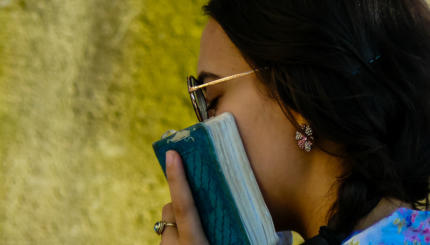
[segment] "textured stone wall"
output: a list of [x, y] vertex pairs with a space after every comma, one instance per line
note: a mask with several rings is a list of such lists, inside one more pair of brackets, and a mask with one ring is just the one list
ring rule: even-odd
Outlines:
[[196, 122], [186, 91], [185, 75], [195, 72], [199, 38], [206, 19], [199, 8], [205, 1], [175, 0], [0, 0], [0, 231], [0, 244], [156, 244], [159, 240], [151, 228], [161, 213], [161, 205], [170, 200], [166, 183], [153, 153], [151, 144], [168, 128], [181, 128]]

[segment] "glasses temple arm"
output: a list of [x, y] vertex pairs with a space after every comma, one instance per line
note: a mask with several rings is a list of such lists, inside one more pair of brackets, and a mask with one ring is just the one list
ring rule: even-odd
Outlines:
[[222, 78], [206, 83], [196, 86], [190, 87], [189, 90], [190, 93], [207, 86], [218, 84], [229, 80], [245, 76], [253, 73], [259, 70], [257, 69], [255, 70], [253, 70], [246, 72], [233, 75]]

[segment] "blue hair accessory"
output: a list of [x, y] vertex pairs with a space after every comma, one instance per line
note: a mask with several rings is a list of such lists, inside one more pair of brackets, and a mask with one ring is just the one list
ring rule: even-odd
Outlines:
[[371, 64], [375, 62], [376, 61], [382, 57], [379, 55], [377, 56], [373, 59], [370, 59], [369, 62]]
[[[368, 64], [372, 65], [374, 63], [381, 58], [381, 55], [379, 55], [375, 56], [376, 57], [370, 59], [368, 62]], [[352, 75], [354, 75], [354, 76], [358, 74], [360, 70], [360, 68], [359, 68], [353, 72], [352, 71]]]

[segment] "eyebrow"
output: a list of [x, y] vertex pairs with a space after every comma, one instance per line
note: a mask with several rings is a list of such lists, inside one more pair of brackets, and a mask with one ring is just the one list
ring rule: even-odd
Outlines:
[[219, 79], [222, 77], [218, 75], [210, 72], [204, 71], [203, 71], [199, 73], [198, 77], [198, 81], [202, 83], [203, 84], [204, 84], [206, 79], [212, 78], [213, 80], [218, 79]]

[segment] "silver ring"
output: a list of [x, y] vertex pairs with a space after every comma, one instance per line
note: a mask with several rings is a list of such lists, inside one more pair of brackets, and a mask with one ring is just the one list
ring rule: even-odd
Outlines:
[[169, 222], [163, 221], [157, 221], [154, 225], [154, 231], [159, 235], [161, 235], [167, 226], [176, 227], [177, 227], [176, 223]]

